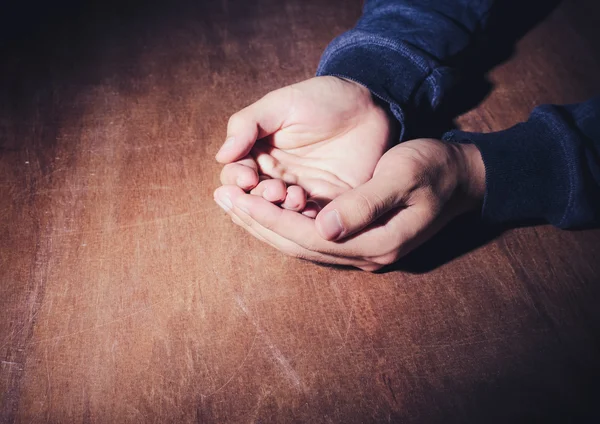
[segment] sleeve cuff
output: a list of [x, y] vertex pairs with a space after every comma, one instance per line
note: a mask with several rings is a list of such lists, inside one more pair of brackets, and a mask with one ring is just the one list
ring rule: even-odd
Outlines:
[[494, 223], [521, 222], [532, 220], [544, 220], [559, 227], [564, 227], [567, 213], [571, 202], [571, 177], [562, 142], [569, 134], [555, 121], [548, 122], [547, 115], [553, 113], [549, 110], [539, 110], [533, 114], [530, 120], [503, 131], [492, 133], [470, 133], [456, 130], [446, 133], [443, 138], [448, 141], [474, 143], [480, 150], [486, 170], [486, 189], [482, 212], [482, 219]]
[[388, 104], [392, 113], [402, 125], [401, 141], [405, 132], [405, 122], [412, 122], [411, 114], [415, 113], [424, 114], [437, 106], [440, 100], [439, 89], [434, 88], [441, 86], [439, 81], [432, 81], [444, 77], [443, 73], [436, 70], [434, 63], [423, 56], [414, 52], [407, 46], [355, 29], [341, 35], [330, 44], [323, 54], [317, 72], [317, 76], [335, 76], [351, 80], [368, 88], [372, 94]]

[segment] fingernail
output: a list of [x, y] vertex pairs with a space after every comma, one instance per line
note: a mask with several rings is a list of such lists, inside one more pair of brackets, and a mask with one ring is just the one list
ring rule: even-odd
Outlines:
[[232, 137], [227, 138], [223, 145], [220, 149], [217, 155], [221, 153], [231, 149], [231, 147], [234, 145], [235, 139], [232, 135]]
[[343, 232], [343, 228], [339, 214], [335, 209], [324, 214], [321, 220], [321, 230], [326, 239], [330, 240], [334, 240], [338, 238], [341, 234]]
[[233, 206], [231, 200], [228, 196], [224, 195], [226, 196], [220, 196], [219, 198], [215, 197], [214, 199], [217, 204], [226, 212], [228, 212]]

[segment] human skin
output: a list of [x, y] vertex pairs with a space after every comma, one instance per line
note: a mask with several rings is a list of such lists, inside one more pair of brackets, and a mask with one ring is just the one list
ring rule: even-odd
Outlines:
[[287, 209], [302, 212], [314, 218], [319, 209], [340, 194], [369, 180], [380, 157], [393, 143], [396, 136], [396, 122], [380, 106], [374, 99], [368, 89], [358, 84], [335, 77], [317, 77], [272, 92], [234, 115], [229, 119], [227, 140], [215, 158], [225, 165], [220, 176], [223, 185], [237, 185], [244, 190], [260, 196]]
[[[236, 140], [216, 156], [219, 161], [226, 163], [221, 178], [224, 185], [215, 191], [215, 200], [231, 217], [233, 221], [261, 240], [288, 254], [318, 262], [354, 266], [367, 271], [374, 271], [395, 261], [425, 241], [456, 216], [479, 207], [485, 191], [485, 171], [479, 150], [473, 145], [450, 143], [432, 139], [421, 139], [404, 142], [383, 154], [393, 132], [392, 123], [363, 88], [355, 84], [336, 79], [328, 80], [324, 87], [317, 87], [313, 78], [299, 87], [307, 93], [306, 113], [298, 113], [292, 93], [268, 95], [260, 101], [232, 117], [227, 130]], [[323, 199], [322, 210], [309, 210], [303, 217], [303, 199], [306, 195]], [[359, 105], [342, 102], [343, 108], [334, 109], [343, 100], [359, 101]], [[265, 174], [273, 179], [259, 182], [259, 174]], [[256, 141], [269, 135], [265, 141]]]

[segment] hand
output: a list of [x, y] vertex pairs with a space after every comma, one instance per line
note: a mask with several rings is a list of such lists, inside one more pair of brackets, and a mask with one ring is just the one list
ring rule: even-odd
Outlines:
[[[245, 191], [252, 190], [252, 194], [257, 194], [272, 202], [281, 203], [284, 208], [300, 211], [305, 208], [306, 198], [317, 200], [322, 206], [340, 194], [369, 180], [378, 161], [389, 146], [395, 135], [394, 122], [374, 100], [368, 89], [358, 84], [335, 77], [318, 77], [271, 92], [253, 104], [233, 115], [229, 120], [227, 140], [217, 155], [217, 160], [225, 165], [221, 174], [221, 182], [225, 185], [236, 185]], [[261, 176], [266, 176], [272, 179], [260, 182]], [[312, 217], [316, 216], [317, 210], [312, 210]]]
[[224, 203], [227, 198], [232, 207], [227, 211], [234, 221], [258, 238], [288, 254], [319, 262], [354, 266], [371, 272], [392, 263], [428, 239], [457, 215], [479, 207], [485, 191], [485, 172], [481, 155], [475, 146], [449, 143], [431, 139], [420, 139], [403, 143], [390, 149], [380, 160], [371, 179], [365, 183], [339, 196], [321, 210], [315, 220], [280, 208], [259, 197], [246, 194], [236, 186], [223, 186], [215, 192], [215, 198]]

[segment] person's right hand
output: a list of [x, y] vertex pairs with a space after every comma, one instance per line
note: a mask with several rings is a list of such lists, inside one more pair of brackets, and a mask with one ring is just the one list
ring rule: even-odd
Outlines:
[[[228, 122], [227, 139], [215, 158], [225, 165], [221, 174], [222, 185], [235, 185], [290, 210], [301, 211], [309, 216], [315, 217], [318, 209], [345, 191], [359, 186], [370, 179], [380, 158], [389, 147], [395, 135], [394, 120], [374, 100], [368, 89], [356, 83], [335, 77], [318, 77], [271, 92], [258, 101], [233, 115]], [[315, 200], [317, 204], [305, 206], [307, 198]]]
[[233, 221], [257, 238], [290, 255], [323, 263], [354, 266], [364, 270], [374, 271], [394, 262], [430, 238], [453, 218], [463, 213], [480, 209], [486, 186], [484, 162], [478, 148], [471, 144], [460, 144], [432, 139], [418, 139], [404, 142], [392, 148], [382, 156], [370, 181], [344, 193], [331, 202], [313, 219], [278, 207], [262, 198], [244, 193], [239, 187], [229, 185], [216, 189], [215, 198], [220, 203], [229, 202], [234, 206], [227, 211]]

